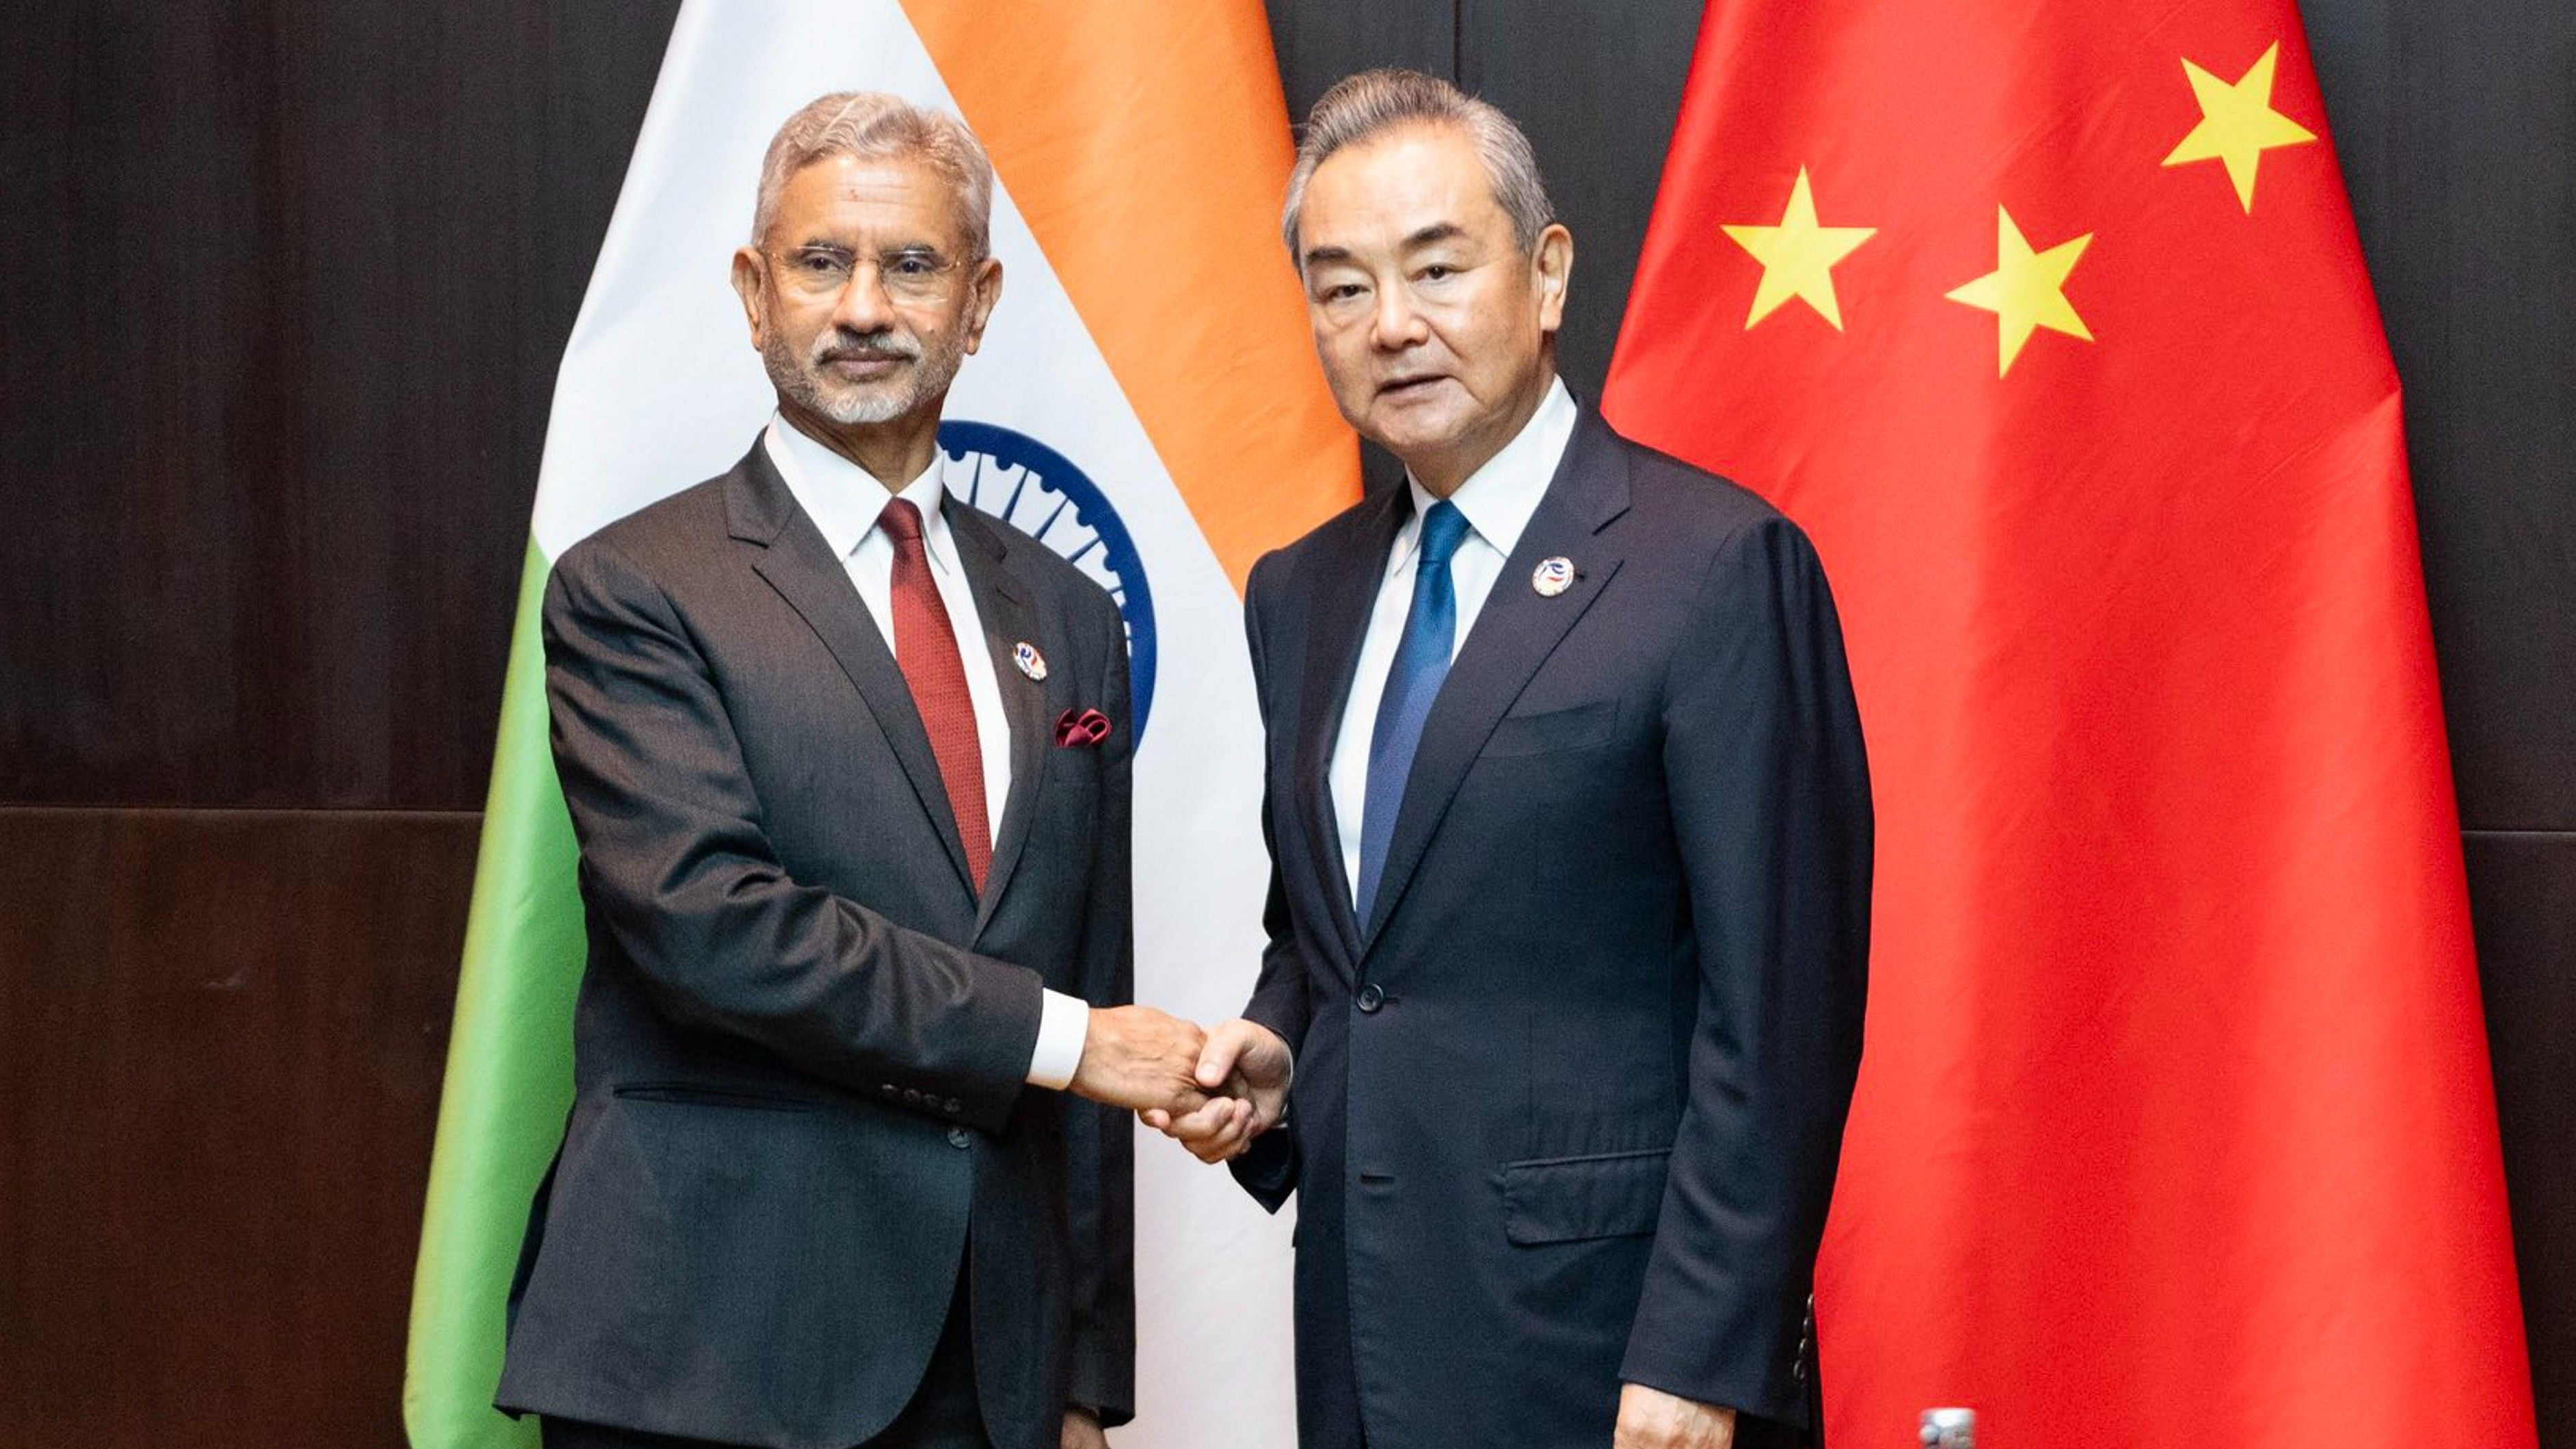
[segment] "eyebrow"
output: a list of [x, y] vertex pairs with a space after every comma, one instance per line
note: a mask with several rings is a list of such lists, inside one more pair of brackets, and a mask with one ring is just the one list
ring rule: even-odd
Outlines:
[[[1406, 236], [1400, 244], [1399, 250], [1409, 250], [1466, 236], [1465, 228], [1451, 222], [1440, 222], [1425, 226]], [[1302, 259], [1306, 266], [1352, 260], [1353, 253], [1347, 248], [1336, 246], [1320, 246], [1306, 250]]]

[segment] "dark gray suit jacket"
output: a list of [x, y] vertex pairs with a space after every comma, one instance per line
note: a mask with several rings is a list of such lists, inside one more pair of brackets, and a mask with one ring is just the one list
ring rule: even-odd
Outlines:
[[[1622, 1379], [1743, 1410], [1740, 1444], [1778, 1443], [1815, 1419], [1809, 1284], [1861, 1045], [1872, 833], [1865, 757], [1835, 614], [1816, 556], [1797, 529], [1749, 492], [1619, 438], [1589, 412], [1463, 645], [1427, 721], [1369, 921], [1354, 920], [1327, 775], [1365, 628], [1410, 492], [1373, 496], [1255, 567], [1246, 598], [1267, 742], [1266, 822], [1273, 864], [1268, 950], [1248, 1016], [1280, 1033], [1298, 1053], [1288, 1129], [1260, 1138], [1236, 1172], [1269, 1205], [1297, 1190], [1296, 1320], [1301, 1431], [1307, 1449], [1384, 1446], [1597, 1449], [1608, 1443]], [[1532, 570], [1551, 556], [1571, 559], [1578, 576], [1561, 596], [1534, 592]]]
[[[1052, 1449], [1068, 1399], [1121, 1422], [1132, 1406], [1131, 1123], [1081, 1100], [1025, 1086], [1045, 986], [1110, 1005], [1131, 993], [1127, 660], [1119, 614], [1101, 589], [1044, 547], [952, 499], [945, 507], [997, 666], [1011, 731], [1012, 783], [985, 892], [974, 892], [936, 762], [901, 672], [840, 564], [758, 446], [734, 470], [606, 527], [557, 560], [543, 609], [556, 766], [579, 838], [590, 951], [575, 1022], [576, 1094], [562, 1149], [532, 1210], [498, 1400], [502, 1408], [777, 1449], [845, 1449], [876, 1434], [911, 1397], [971, 1254], [971, 1315], [982, 1409], [997, 1449]], [[1055, 721], [1090, 707], [1116, 722], [1103, 746], [1056, 746]], [[1041, 683], [1010, 663], [1015, 643], [1033, 643], [1051, 667]]]

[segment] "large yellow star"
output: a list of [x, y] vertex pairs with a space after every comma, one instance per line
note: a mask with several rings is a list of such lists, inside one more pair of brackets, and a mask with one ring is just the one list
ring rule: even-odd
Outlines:
[[1874, 228], [1822, 227], [1818, 223], [1807, 170], [1801, 167], [1780, 222], [1775, 226], [1723, 225], [1724, 232], [1762, 264], [1763, 273], [1745, 326], [1748, 330], [1792, 297], [1802, 300], [1839, 331], [1842, 324], [1830, 270], [1874, 233]]
[[2063, 286], [2092, 237], [2091, 232], [2035, 253], [2005, 208], [1998, 207], [1998, 269], [1945, 294], [1949, 299], [1998, 313], [1999, 376], [2005, 375], [2036, 328], [2045, 327], [2089, 342], [2094, 339], [2064, 294]]
[[2315, 134], [2270, 107], [2279, 46], [2275, 41], [2238, 81], [2226, 83], [2186, 58], [2182, 63], [2204, 117], [2161, 164], [2171, 166], [2212, 159], [2222, 160], [2246, 213], [2251, 214], [2260, 156], [2264, 150], [2315, 141]]

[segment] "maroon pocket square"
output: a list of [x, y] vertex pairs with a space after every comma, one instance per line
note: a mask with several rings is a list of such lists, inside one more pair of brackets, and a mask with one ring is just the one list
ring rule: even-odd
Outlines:
[[1059, 718], [1054, 727], [1054, 742], [1059, 747], [1096, 747], [1107, 739], [1113, 727], [1109, 718], [1097, 709], [1067, 710]]

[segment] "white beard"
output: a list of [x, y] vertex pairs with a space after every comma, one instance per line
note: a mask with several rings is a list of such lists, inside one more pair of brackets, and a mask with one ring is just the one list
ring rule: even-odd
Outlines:
[[774, 337], [762, 353], [773, 387], [806, 410], [843, 426], [885, 423], [913, 412], [928, 400], [943, 396], [963, 362], [963, 347], [919, 349], [905, 375], [876, 384], [836, 384], [823, 376], [820, 354], [848, 343], [846, 336], [827, 335], [816, 342], [812, 356], [800, 357], [789, 353], [783, 338]]

